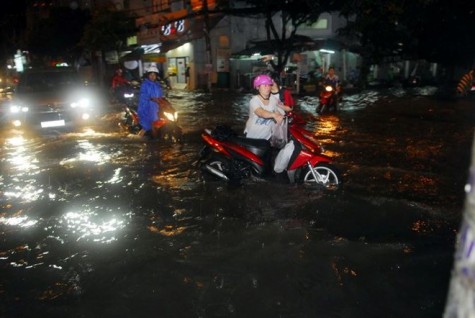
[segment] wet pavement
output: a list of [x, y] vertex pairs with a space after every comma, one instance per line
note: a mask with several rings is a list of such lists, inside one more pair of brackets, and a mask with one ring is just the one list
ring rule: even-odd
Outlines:
[[455, 100], [435, 98], [433, 87], [414, 90], [367, 91], [344, 96], [339, 113], [315, 116], [316, 97], [303, 96], [298, 99], [300, 111], [342, 174], [344, 183], [340, 192], [330, 192], [319, 188], [251, 180], [238, 187], [204, 179], [193, 164], [201, 147], [200, 132], [224, 122], [241, 131], [246, 119], [249, 94], [226, 92], [204, 93], [171, 90], [169, 98], [179, 112], [184, 134], [183, 143], [147, 141], [120, 131], [117, 124], [121, 116], [120, 108], [108, 107], [97, 124], [75, 133], [40, 135], [4, 128], [1, 133], [0, 182], [0, 288], [2, 317], [380, 317], [440, 317], [443, 312], [453, 258], [455, 236], [461, 219], [472, 144], [475, 105], [473, 99]]

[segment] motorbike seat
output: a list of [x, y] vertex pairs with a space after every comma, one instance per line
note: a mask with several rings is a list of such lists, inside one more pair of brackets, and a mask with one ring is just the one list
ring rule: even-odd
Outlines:
[[234, 136], [230, 138], [230, 142], [231, 141], [240, 145], [244, 147], [256, 155], [262, 158], [271, 149], [270, 141], [269, 140], [261, 139], [255, 139], [238, 136]]

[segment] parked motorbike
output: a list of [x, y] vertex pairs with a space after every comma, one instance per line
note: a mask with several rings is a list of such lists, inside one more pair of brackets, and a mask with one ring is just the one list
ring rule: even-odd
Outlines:
[[[154, 124], [159, 130], [158, 139], [168, 140], [178, 142], [182, 140], [182, 130], [178, 123], [178, 113], [167, 99], [162, 98], [162, 102], [160, 102], [159, 113], [160, 120]], [[123, 114], [119, 126], [125, 131], [132, 134], [142, 135], [149, 138], [153, 138], [150, 133], [143, 130], [139, 122], [139, 118], [136, 104], [132, 105], [125, 105], [123, 109]]]
[[324, 85], [322, 89], [320, 90], [319, 99], [319, 104], [317, 105], [316, 112], [319, 114], [332, 110], [336, 112], [337, 111], [338, 97], [338, 93], [334, 87], [330, 85]]
[[[238, 135], [229, 127], [220, 125], [213, 130], [207, 129], [200, 135], [205, 144], [200, 153], [199, 163], [203, 172], [229, 182], [237, 182], [250, 177], [255, 177], [264, 179], [272, 176], [274, 151], [268, 140], [246, 138]], [[321, 185], [329, 189], [337, 189], [341, 183], [341, 179], [337, 170], [331, 163], [331, 158], [323, 154], [321, 148], [296, 127], [289, 125], [289, 138], [294, 141], [295, 148], [286, 171], [290, 183], [301, 183]]]

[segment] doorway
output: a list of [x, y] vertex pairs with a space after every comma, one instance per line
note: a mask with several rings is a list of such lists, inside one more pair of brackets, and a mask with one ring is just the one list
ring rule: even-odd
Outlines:
[[176, 83], [186, 84], [186, 75], [185, 75], [187, 64], [188, 66], [188, 57], [178, 57], [174, 58], [169, 58], [169, 69], [174, 69], [175, 71], [176, 72], [171, 72], [170, 76], [176, 76]]

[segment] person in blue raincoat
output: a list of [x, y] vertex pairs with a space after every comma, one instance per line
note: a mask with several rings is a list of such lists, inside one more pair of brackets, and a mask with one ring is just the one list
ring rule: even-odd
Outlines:
[[157, 79], [158, 77], [158, 70], [156, 66], [152, 66], [147, 69], [144, 80], [141, 85], [140, 89], [138, 110], [139, 122], [142, 128], [144, 134], [151, 135], [153, 139], [158, 136], [158, 130], [161, 125], [154, 125], [160, 122], [159, 112], [160, 108], [159, 101], [163, 96], [163, 94], [161, 86]]

